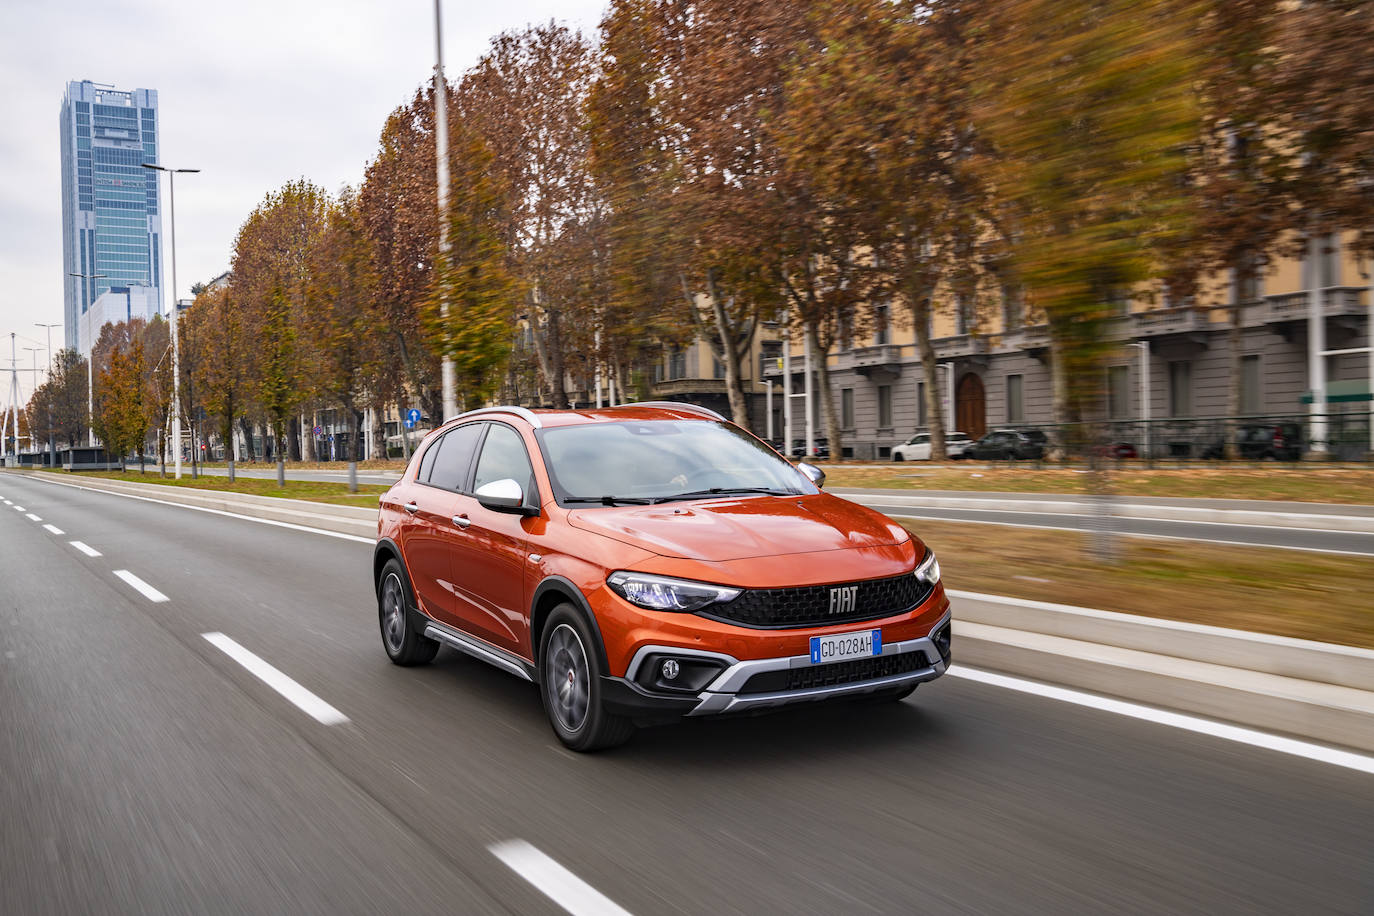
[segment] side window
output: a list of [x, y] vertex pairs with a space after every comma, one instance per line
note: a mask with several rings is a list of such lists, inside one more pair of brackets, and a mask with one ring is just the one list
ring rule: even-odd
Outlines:
[[438, 455], [433, 464], [428, 481], [432, 485], [452, 490], [461, 490], [466, 480], [472, 457], [481, 433], [484, 423], [478, 422], [461, 426], [447, 433], [437, 445]]
[[442, 444], [443, 437], [441, 437], [429, 445], [421, 459], [420, 465], [417, 473], [416, 480], [420, 482], [426, 482], [429, 480], [434, 462]]
[[525, 494], [527, 505], [537, 505], [536, 488], [531, 464], [523, 440], [515, 430], [503, 424], [492, 423], [478, 460], [473, 487], [474, 492], [487, 483], [508, 478], [513, 479], [520, 484]]

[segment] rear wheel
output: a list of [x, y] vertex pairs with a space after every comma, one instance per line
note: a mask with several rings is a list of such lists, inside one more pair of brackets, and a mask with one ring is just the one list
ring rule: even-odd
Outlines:
[[895, 462], [901, 462], [904, 460], [901, 452], [895, 451], [892, 454], [892, 460]]
[[619, 745], [629, 739], [635, 730], [633, 722], [604, 710], [601, 697], [601, 672], [594, 634], [572, 605], [564, 603], [551, 612], [543, 630], [539, 657], [541, 692], [550, 724], [561, 742], [574, 751], [592, 751]]
[[378, 596], [379, 621], [384, 647], [393, 663], [403, 666], [425, 665], [433, 660], [439, 648], [439, 643], [422, 635], [414, 627], [410, 610], [413, 602], [407, 576], [400, 562], [393, 557], [384, 567], [377, 586]]

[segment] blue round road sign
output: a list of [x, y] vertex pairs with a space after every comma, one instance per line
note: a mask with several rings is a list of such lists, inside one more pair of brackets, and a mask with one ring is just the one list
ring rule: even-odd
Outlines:
[[423, 418], [420, 409], [412, 408], [407, 411], [405, 422], [406, 428], [412, 428]]

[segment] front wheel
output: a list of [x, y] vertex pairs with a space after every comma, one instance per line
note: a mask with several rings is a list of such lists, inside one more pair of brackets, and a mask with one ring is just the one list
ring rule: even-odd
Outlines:
[[550, 724], [561, 742], [572, 750], [586, 752], [620, 745], [630, 738], [636, 729], [630, 720], [606, 712], [601, 699], [601, 671], [594, 634], [572, 605], [564, 603], [552, 611], [544, 627], [539, 654], [541, 693]]
[[392, 662], [401, 666], [414, 666], [426, 664], [434, 660], [440, 644], [416, 631], [409, 609], [413, 605], [407, 576], [400, 562], [393, 558], [385, 564], [377, 586], [380, 629], [385, 649]]

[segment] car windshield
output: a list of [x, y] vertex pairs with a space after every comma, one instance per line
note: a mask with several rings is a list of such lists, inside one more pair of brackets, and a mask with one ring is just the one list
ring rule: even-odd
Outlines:
[[724, 423], [677, 419], [585, 424], [541, 429], [537, 433], [555, 493], [560, 502], [600, 504], [651, 502], [740, 494], [800, 495], [820, 492], [799, 471], [759, 441]]

